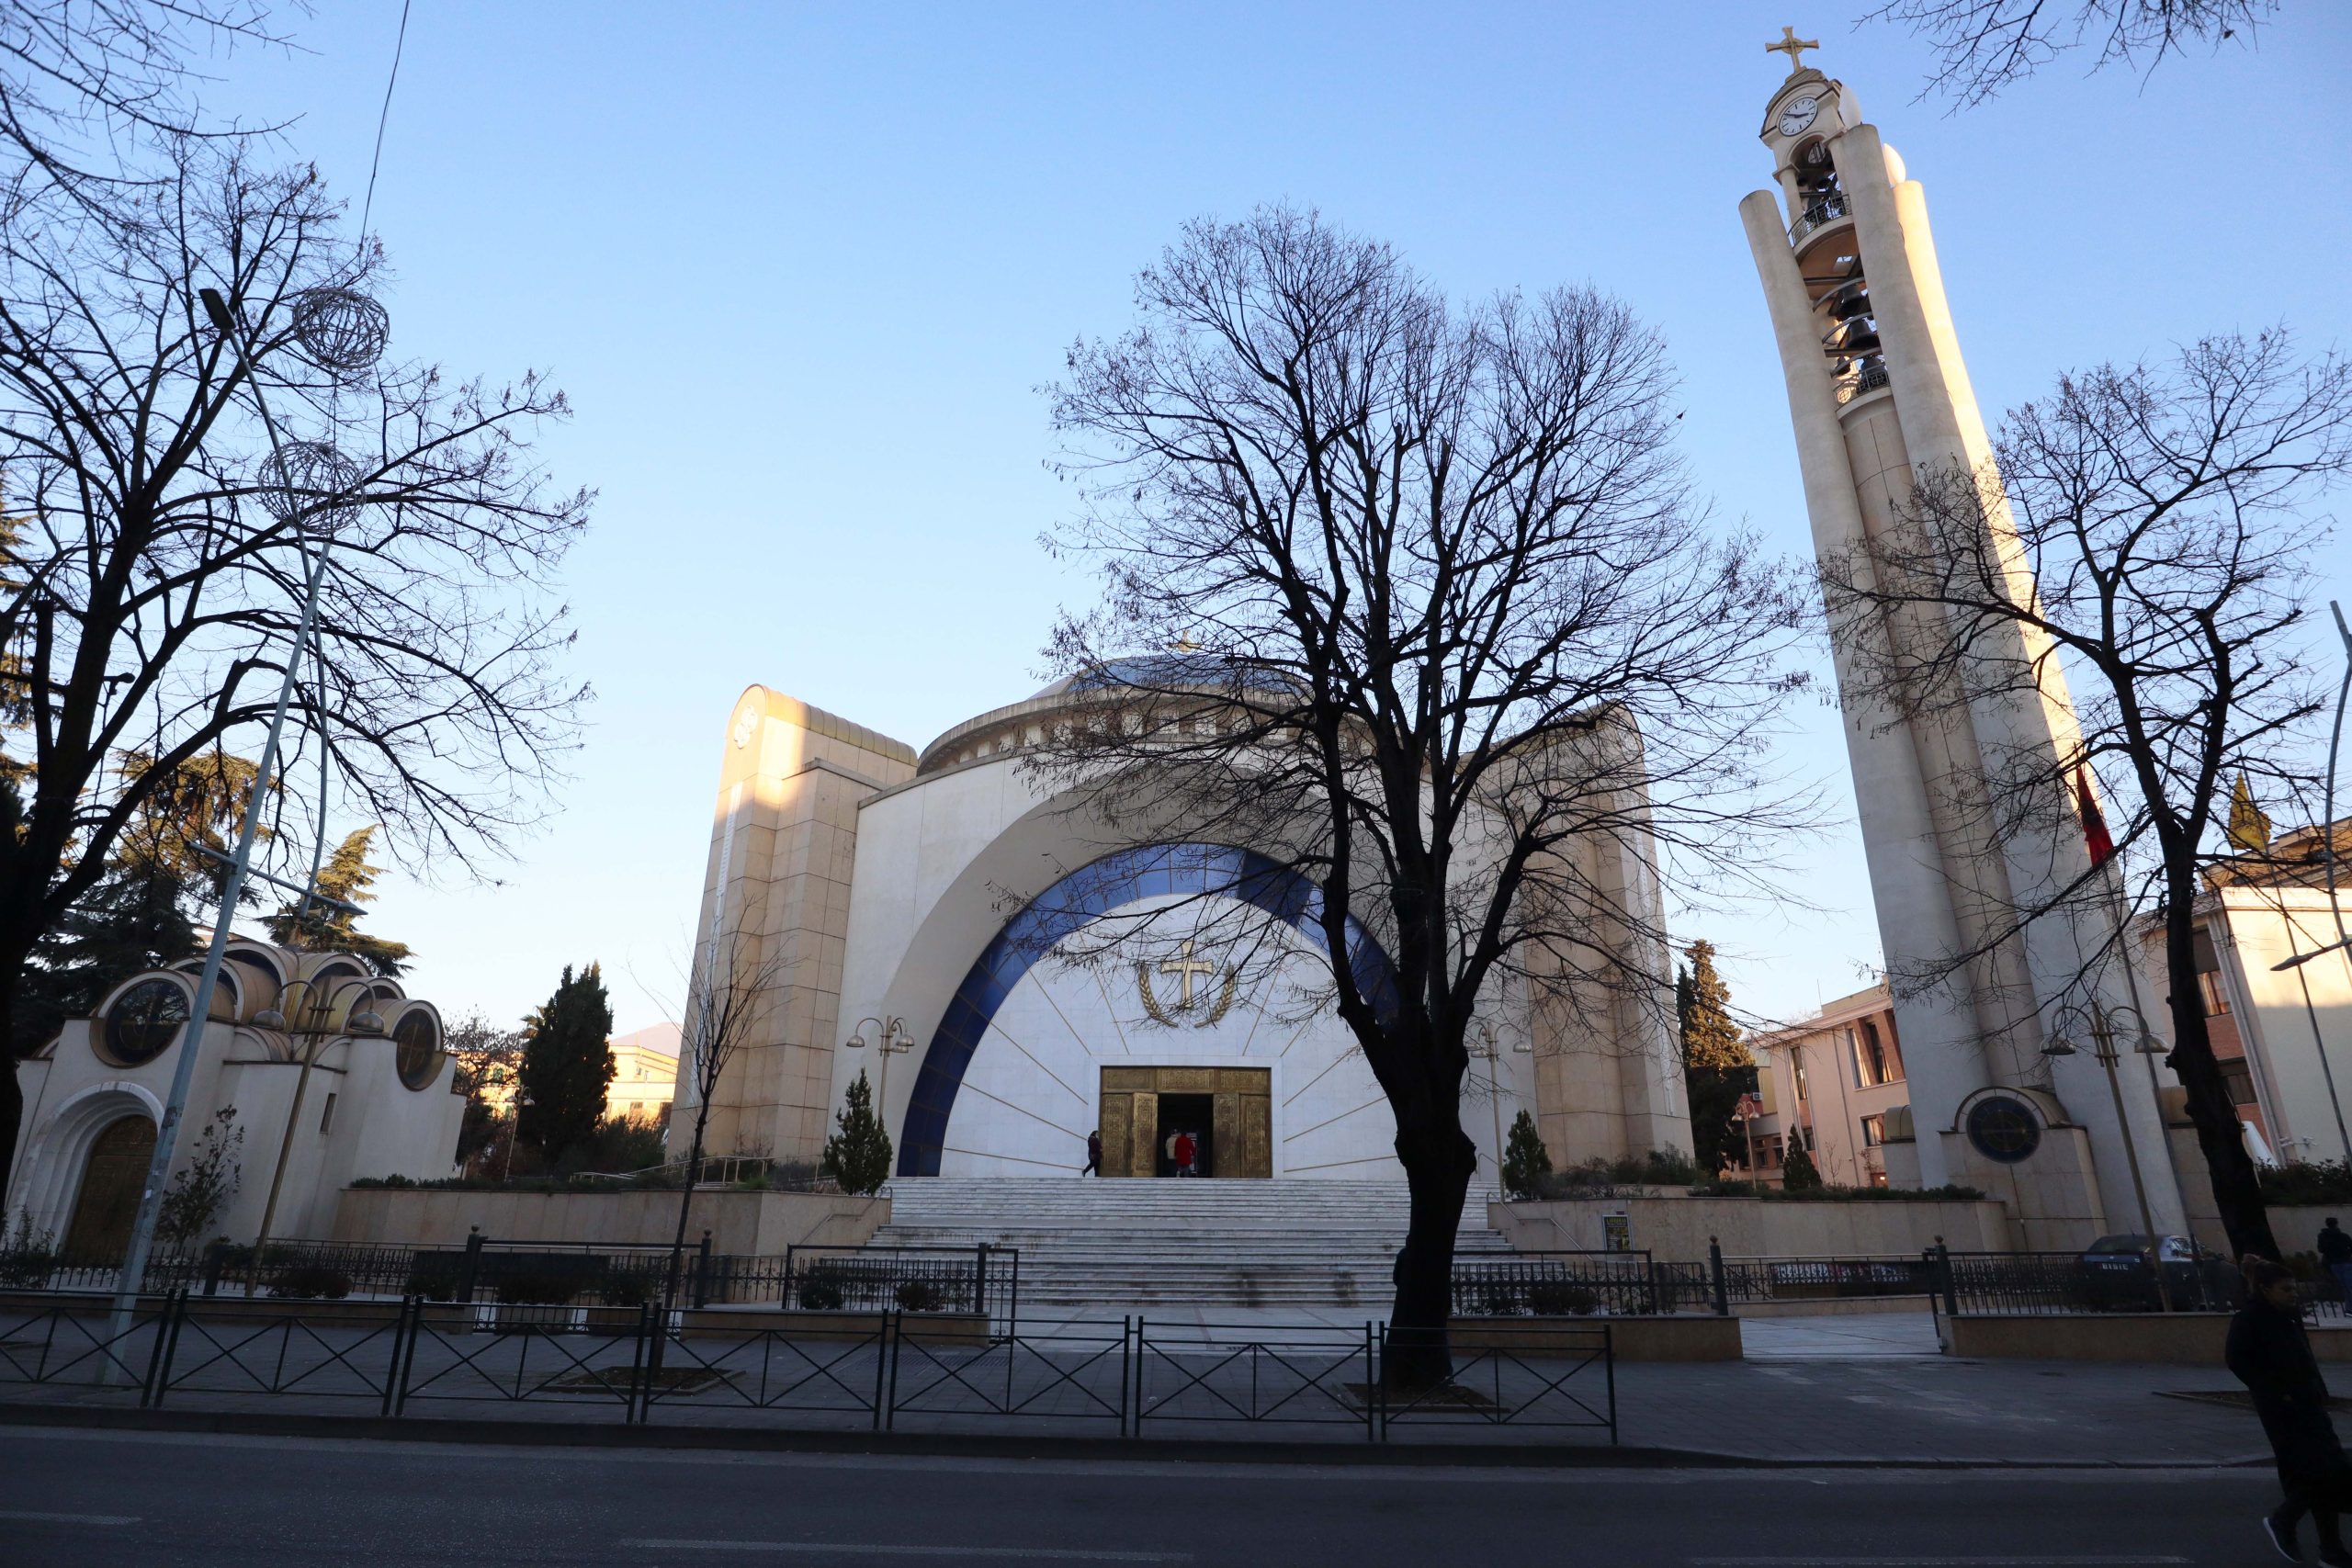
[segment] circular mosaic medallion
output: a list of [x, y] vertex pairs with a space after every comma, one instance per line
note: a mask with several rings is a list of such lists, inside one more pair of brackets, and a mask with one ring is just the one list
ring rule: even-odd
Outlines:
[[1965, 1132], [1973, 1146], [1985, 1157], [2003, 1164], [2019, 1163], [2034, 1155], [2041, 1139], [2041, 1123], [2030, 1106], [2019, 1100], [1997, 1094], [1978, 1100], [1966, 1118]]

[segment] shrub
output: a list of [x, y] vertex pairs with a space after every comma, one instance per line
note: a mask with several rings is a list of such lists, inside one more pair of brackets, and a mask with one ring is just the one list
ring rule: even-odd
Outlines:
[[2333, 1203], [2352, 1204], [2352, 1166], [2343, 1160], [2301, 1161], [2281, 1166], [2258, 1168], [2257, 1179], [2265, 1203], [2285, 1206], [2319, 1206]]
[[1479, 1294], [1480, 1309], [1485, 1315], [1495, 1316], [1516, 1315], [1525, 1309], [1516, 1288], [1510, 1282], [1503, 1280], [1488, 1280], [1482, 1285]]
[[454, 1262], [435, 1259], [418, 1261], [413, 1264], [404, 1287], [404, 1292], [435, 1302], [448, 1302], [457, 1300], [461, 1280], [461, 1268]]
[[873, 1105], [871, 1090], [863, 1069], [845, 1093], [844, 1105], [836, 1116], [837, 1132], [826, 1143], [821, 1169], [838, 1182], [842, 1191], [856, 1194], [873, 1194], [888, 1178], [892, 1156], [892, 1144]]
[[28, 1212], [20, 1213], [16, 1232], [0, 1242], [0, 1286], [38, 1289], [45, 1287], [58, 1259], [50, 1232], [34, 1232]]
[[838, 1310], [843, 1303], [844, 1292], [839, 1280], [829, 1274], [812, 1273], [800, 1280], [797, 1293], [797, 1305], [802, 1309], [822, 1311]]
[[563, 1304], [571, 1303], [580, 1292], [582, 1281], [577, 1271], [559, 1272], [518, 1272], [499, 1280], [494, 1289], [495, 1300], [503, 1304]]
[[602, 1278], [598, 1289], [604, 1305], [623, 1307], [641, 1306], [659, 1298], [667, 1266], [664, 1258], [659, 1270], [632, 1269], [609, 1272]]
[[1598, 1309], [1600, 1303], [1597, 1293], [1589, 1288], [1566, 1281], [1540, 1281], [1530, 1286], [1527, 1293], [1529, 1310], [1538, 1316], [1589, 1315]]
[[941, 1311], [946, 1305], [944, 1295], [938, 1285], [929, 1280], [917, 1279], [902, 1281], [896, 1290], [896, 1302], [900, 1310], [919, 1313]]
[[328, 1266], [318, 1264], [297, 1264], [279, 1270], [268, 1281], [267, 1289], [273, 1297], [300, 1300], [342, 1300], [350, 1294], [354, 1282], [348, 1274]]

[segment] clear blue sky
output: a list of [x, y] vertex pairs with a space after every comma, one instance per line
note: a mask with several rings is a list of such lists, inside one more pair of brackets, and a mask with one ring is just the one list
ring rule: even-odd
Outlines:
[[[557, 477], [603, 492], [593, 531], [568, 570], [579, 673], [598, 689], [590, 731], [546, 827], [488, 886], [390, 877], [371, 927], [416, 946], [415, 994], [510, 1020], [546, 996], [564, 962], [604, 961], [622, 1030], [662, 1018], [699, 891], [725, 717], [742, 685], [761, 681], [919, 746], [963, 717], [1027, 694], [1055, 606], [1087, 592], [1047, 564], [1034, 541], [1066, 502], [1040, 464], [1050, 446], [1040, 397], [1070, 338], [1125, 323], [1130, 276], [1192, 217], [1286, 197], [1387, 241], [1455, 293], [1590, 279], [1659, 326], [1685, 378], [1684, 440], [1719, 513], [1800, 552], [1807, 539], [1778, 366], [1735, 203], [1770, 175], [1755, 130], [1785, 62], [1760, 48], [1793, 20], [1924, 182], [1965, 351], [1988, 411], [2036, 395], [2064, 367], [2161, 353], [2177, 339], [2286, 321], [2312, 346], [2352, 341], [2352, 6], [2293, 0], [2255, 50], [2169, 62], [2146, 81], [2071, 59], [1986, 107], [1956, 116], [1917, 98], [1928, 51], [1899, 31], [1851, 27], [1863, 5], [1433, 6], [1384, 3], [987, 6], [458, 4], [416, 0], [374, 209], [393, 260], [396, 349], [471, 373], [552, 367], [579, 412], [544, 448]], [[300, 116], [292, 144], [357, 205], [400, 5], [352, 0], [296, 20], [303, 52], [222, 60], [214, 101], [254, 115]], [[1879, 948], [1850, 820], [1803, 855], [1818, 914], [1713, 926], [1739, 1003], [1785, 1016], [1857, 986]], [[1852, 800], [1833, 718], [1810, 709], [1787, 750], [1849, 818]], [[2332, 591], [2352, 598], [2352, 538], [2338, 539]]]

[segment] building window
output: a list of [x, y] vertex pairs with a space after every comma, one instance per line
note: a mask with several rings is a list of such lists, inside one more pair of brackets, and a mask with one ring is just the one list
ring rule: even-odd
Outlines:
[[336, 1095], [331, 1091], [326, 1097], [319, 1126], [319, 1132], [322, 1134], [331, 1132], [336, 1103]]
[[2258, 1103], [2249, 1061], [2242, 1057], [2221, 1060], [2219, 1066], [2233, 1106], [2253, 1106]]
[[2218, 971], [2204, 971], [2198, 976], [2206, 1015], [2210, 1017], [2226, 1015], [2230, 1010], [2222, 982], [2222, 976]]
[[1792, 1053], [1792, 1077], [1795, 1097], [1800, 1102], [1809, 1100], [1807, 1077], [1803, 1057], [1800, 1053]]
[[1885, 1138], [1883, 1114], [1872, 1114], [1860, 1118], [1860, 1123], [1863, 1147], [1880, 1147], [1884, 1144]]
[[184, 1035], [189, 1017], [189, 995], [174, 980], [156, 978], [139, 982], [129, 988], [110, 1006], [103, 1031], [96, 1034], [98, 1054], [112, 1066], [136, 1068], [153, 1060]]
[[1864, 1021], [1857, 1030], [1848, 1032], [1854, 1060], [1856, 1081], [1859, 1087], [1871, 1088], [1903, 1081], [1905, 1075], [1899, 1055], [1891, 1046], [1874, 1022]]

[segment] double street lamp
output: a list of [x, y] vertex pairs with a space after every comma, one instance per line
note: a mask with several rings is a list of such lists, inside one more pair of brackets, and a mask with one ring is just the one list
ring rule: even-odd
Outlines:
[[[1500, 1107], [1503, 1095], [1500, 1064], [1506, 1053], [1489, 1022], [1480, 1018], [1476, 1024], [1476, 1041], [1466, 1044], [1470, 1055], [1487, 1063], [1494, 1137], [1494, 1159], [1498, 1194], [1501, 1195], [1504, 1157], [1504, 1138], [1500, 1118]], [[1530, 1055], [1532, 1047], [1522, 1039], [1508, 1048], [1510, 1055]]]
[[[2060, 1011], [2056, 1027], [2041, 1054], [2053, 1059], [2078, 1054], [2075, 1034], [2086, 1034], [2094, 1055], [2104, 1068], [2133, 1188], [2143, 1235], [2148, 1238], [2159, 1299], [2168, 1312], [2169, 1301], [2163, 1271], [2163, 1239], [2154, 1224], [2136, 1139], [2129, 1123], [2117, 1066], [2123, 1053], [2117, 1036], [2128, 1037], [2132, 1053], [2146, 1058], [2165, 1055], [2169, 1048], [2151, 1031], [2136, 1006], [2109, 1007], [2094, 997], [2089, 1002]], [[2161, 1129], [2161, 1104], [2157, 1115]]]
[[[271, 450], [262, 468], [261, 502], [291, 534], [305, 560], [302, 607], [238, 833], [220, 886], [219, 914], [201, 970], [117, 1289], [115, 1307], [119, 1320], [131, 1312], [143, 1283], [164, 1188], [234, 918], [250, 869], [260, 820], [305, 647], [311, 641], [334, 533], [355, 505], [356, 468], [325, 442], [283, 442], [260, 385], [249, 333], [219, 291], [199, 290], [206, 313], [243, 374]], [[380, 304], [354, 290], [335, 288], [310, 289], [292, 301], [294, 340], [313, 363], [337, 376], [361, 370], [381, 358], [390, 326]]]
[[865, 1050], [869, 1043], [863, 1031], [870, 1024], [878, 1032], [874, 1046], [880, 1054], [881, 1066], [876, 1097], [876, 1114], [887, 1124], [887, 1088], [888, 1066], [892, 1055], [911, 1051], [916, 1043], [902, 1017], [878, 1018], [871, 1016], [859, 1020], [845, 1045], [850, 1050]]

